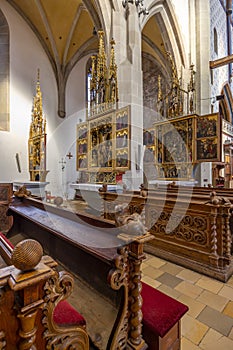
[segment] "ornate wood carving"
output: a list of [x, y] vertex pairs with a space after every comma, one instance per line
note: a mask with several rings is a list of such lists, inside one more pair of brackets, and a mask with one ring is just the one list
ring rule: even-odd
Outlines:
[[143, 250], [144, 243], [149, 241], [154, 238], [151, 234], [147, 233], [145, 235], [139, 236], [130, 244], [129, 251], [129, 261], [130, 265], [129, 282], [129, 324], [128, 345], [130, 349], [147, 349], [147, 346], [145, 342], [142, 337], [142, 319], [143, 317], [141, 309], [142, 307], [142, 301], [141, 292], [142, 288], [141, 279], [141, 265], [142, 261], [145, 257]]
[[158, 212], [155, 208], [151, 208], [149, 217], [151, 217], [149, 227], [151, 227], [151, 232], [157, 235], [166, 235], [166, 237], [170, 237], [174, 236], [179, 240], [188, 241], [200, 245], [206, 245], [208, 233], [207, 232], [207, 219], [202, 216], [198, 216], [184, 215], [186, 216], [176, 214], [172, 214], [173, 220], [180, 224], [173, 230], [169, 232], [166, 231], [167, 224], [171, 216], [170, 212], [163, 211], [158, 219]]
[[89, 339], [85, 327], [72, 326], [68, 327], [60, 327], [54, 323], [53, 318], [53, 312], [57, 304], [62, 300], [66, 299], [71, 293], [73, 289], [73, 277], [69, 273], [62, 271], [62, 272], [54, 274], [46, 283], [44, 288], [46, 293], [44, 307], [43, 312], [44, 314], [43, 323], [45, 327], [44, 338], [45, 336], [47, 342], [46, 347], [49, 349], [69, 349], [85, 350], [89, 349]]
[[5, 332], [4, 331], [0, 331], [0, 350], [4, 350], [6, 347], [6, 343]]
[[127, 247], [119, 249], [119, 255], [115, 259], [115, 266], [109, 273], [108, 277], [108, 281], [110, 285], [113, 290], [118, 290], [123, 287], [123, 293], [124, 295], [122, 300], [122, 304], [117, 317], [117, 321], [116, 321], [109, 339], [108, 346], [109, 349], [125, 349], [126, 347], [128, 327], [128, 272], [127, 268], [128, 264], [128, 248]]
[[6, 232], [9, 230], [12, 223], [12, 218], [8, 216], [7, 215], [6, 213], [11, 202], [13, 193], [13, 188], [12, 183], [0, 183], [0, 226], [1, 232]]

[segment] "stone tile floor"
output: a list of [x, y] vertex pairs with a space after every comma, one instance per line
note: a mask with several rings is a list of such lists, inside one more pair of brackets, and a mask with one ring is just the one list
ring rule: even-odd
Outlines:
[[[189, 310], [182, 319], [181, 327], [181, 350], [221, 350], [219, 349], [233, 350], [233, 276], [225, 283], [169, 262], [146, 253], [146, 258], [143, 263], [142, 268], [142, 280], [166, 294], [188, 305]], [[103, 327], [105, 334], [109, 325], [108, 318], [109, 315], [112, 323], [114, 310], [103, 308], [108, 314], [101, 319], [105, 319], [106, 327]], [[103, 334], [103, 330], [98, 329], [98, 335], [100, 339]], [[99, 301], [105, 305], [106, 301], [100, 298]], [[70, 205], [75, 207], [75, 201]], [[106, 334], [102, 338], [103, 342]]]
[[233, 350], [233, 276], [225, 283], [216, 280], [184, 268], [148, 254], [143, 264], [142, 269], [142, 278], [145, 282], [189, 306], [189, 310], [182, 319], [181, 328], [182, 337], [181, 344], [181, 350], [221, 350], [219, 349]]
[[[147, 257], [143, 263], [142, 270], [142, 278], [145, 282], [187, 305], [189, 310], [182, 319], [181, 328], [181, 350], [221, 350], [219, 349], [233, 350], [233, 277], [230, 278], [228, 282], [224, 283], [205, 276], [146, 253]], [[91, 337], [98, 345], [99, 349], [106, 349], [108, 337], [116, 315], [116, 309], [107, 301], [91, 289], [83, 284], [76, 277], [74, 292], [69, 300], [88, 320], [88, 330]], [[87, 301], [83, 304], [82, 299]]]

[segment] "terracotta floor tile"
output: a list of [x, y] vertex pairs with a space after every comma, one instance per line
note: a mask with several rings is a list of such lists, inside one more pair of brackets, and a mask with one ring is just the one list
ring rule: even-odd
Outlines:
[[158, 287], [158, 291], [159, 290], [164, 293], [172, 297], [172, 298], [177, 299], [180, 297], [181, 293], [175, 289], [163, 284], [162, 284]]
[[233, 326], [233, 319], [230, 317], [225, 315], [220, 312], [213, 309], [208, 306], [205, 307], [205, 308], [200, 314], [197, 318], [197, 320], [198, 320], [208, 326], [208, 327], [212, 328], [223, 335], [227, 337], [230, 333], [231, 330]]
[[143, 276], [142, 281], [155, 288], [160, 288], [158, 287], [162, 284], [161, 283], [157, 281], [158, 280], [152, 278], [148, 276]]
[[182, 280], [173, 275], [169, 273], [166, 272], [164, 273], [160, 276], [157, 278], [157, 282], [158, 281], [162, 284], [164, 284], [172, 288], [176, 287], [176, 286], [182, 282]]
[[220, 295], [224, 297], [228, 298], [228, 299], [233, 301], [233, 287], [226, 285], [225, 284], [219, 292], [218, 295]]
[[182, 329], [181, 327], [182, 336], [183, 336], [196, 345], [198, 345], [201, 341], [207, 332], [209, 328], [208, 326], [198, 320], [193, 318], [186, 314], [183, 318], [182, 321]]
[[185, 281], [183, 281], [178, 285], [174, 288], [178, 291], [183, 294], [185, 294], [191, 297], [191, 298], [195, 299], [202, 293], [203, 289], [189, 282]]
[[159, 258], [155, 257], [149, 257], [148, 261], [146, 258], [145, 262], [151, 266], [155, 268], [160, 268], [167, 263]]
[[228, 299], [219, 295], [212, 293], [206, 290], [204, 290], [198, 297], [196, 300], [205, 304], [220, 312], [224, 309], [228, 302]]
[[233, 318], [233, 301], [229, 301], [223, 311], [223, 315], [224, 314], [228, 316]]
[[198, 281], [202, 276], [200, 274], [193, 271], [187, 269], [183, 269], [183, 270], [179, 272], [176, 276], [177, 277], [178, 277], [191, 283], [194, 283]]
[[228, 338], [233, 340], [233, 326], [229, 334]]
[[184, 350], [200, 350], [200, 348], [189, 340], [187, 338], [183, 337], [182, 336], [181, 343], [181, 349]]
[[232, 350], [233, 342], [229, 339], [228, 339], [220, 333], [212, 329], [209, 329], [209, 330], [199, 345], [200, 348], [204, 350], [214, 350], [214, 349], [218, 350], [222, 349], [223, 350]]
[[175, 264], [173, 264], [169, 262], [168, 262], [162, 266], [161, 267], [160, 269], [165, 272], [167, 272], [171, 274], [176, 275], [184, 269], [182, 267]]
[[225, 284], [221, 282], [210, 278], [205, 276], [203, 276], [196, 282], [196, 286], [197, 285], [202, 288], [210, 291], [217, 294], [221, 289], [224, 285]]
[[164, 272], [160, 270], [151, 266], [149, 266], [145, 267], [142, 271], [143, 271], [143, 276], [147, 276], [152, 278], [153, 279], [160, 277], [163, 273]]
[[177, 300], [178, 300], [183, 303], [189, 307], [188, 314], [189, 315], [194, 318], [196, 318], [205, 307], [206, 305], [198, 301], [193, 299], [187, 295], [182, 294]]

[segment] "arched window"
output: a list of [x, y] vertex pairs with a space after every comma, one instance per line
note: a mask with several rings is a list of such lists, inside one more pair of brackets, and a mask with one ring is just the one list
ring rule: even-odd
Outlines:
[[91, 96], [90, 88], [91, 78], [91, 72], [92, 64], [91, 57], [90, 57], [87, 62], [86, 67], [86, 100], [88, 112], [90, 110]]
[[216, 28], [214, 28], [214, 51], [216, 54], [217, 56], [218, 54], [218, 34]]
[[9, 27], [6, 19], [4, 15], [0, 9], [0, 131], [9, 131], [9, 74]]

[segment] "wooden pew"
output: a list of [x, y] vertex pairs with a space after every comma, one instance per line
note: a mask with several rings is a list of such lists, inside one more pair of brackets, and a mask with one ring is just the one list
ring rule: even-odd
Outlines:
[[[106, 221], [100, 221], [97, 225], [102, 229], [94, 228], [88, 221], [88, 217], [84, 218], [71, 212], [31, 198], [24, 197], [19, 199], [15, 199], [9, 209], [8, 214], [13, 216], [13, 225], [8, 234], [8, 238], [19, 233], [39, 241], [47, 253], [60, 262], [85, 282], [94, 288], [116, 306], [117, 310], [116, 321], [113, 325], [108, 344], [107, 349], [115, 349], [119, 341], [125, 346], [138, 350], [148, 348], [142, 336], [141, 306], [139, 302], [141, 289], [140, 282], [140, 268], [143, 257], [143, 245], [152, 236], [148, 234], [130, 239], [125, 237], [119, 238], [120, 230]], [[132, 279], [138, 283], [128, 283]], [[95, 224], [99, 221], [95, 219]]]
[[[0, 248], [0, 252], [6, 261], [6, 266], [0, 269], [0, 310], [1, 314], [0, 323], [0, 348], [5, 350], [26, 349], [32, 349], [43, 350], [47, 348], [53, 348], [66, 349], [70, 347], [81, 350], [89, 350], [89, 338], [86, 329], [86, 324], [84, 319], [66, 300], [73, 290], [73, 279], [71, 275], [63, 271], [59, 273], [56, 270], [57, 263], [48, 256], [42, 256], [43, 250], [39, 243], [31, 239], [20, 242], [14, 248], [9, 240], [1, 233], [0, 238], [1, 243]], [[14, 264], [8, 265], [9, 261]]]
[[[108, 219], [108, 206], [114, 204], [124, 203], [126, 198], [129, 203], [134, 203], [134, 208], [141, 208], [143, 200], [144, 202], [145, 224], [154, 239], [145, 245], [145, 250], [150, 253], [165, 259], [202, 273], [222, 281], [227, 281], [233, 273], [233, 262], [231, 253], [232, 241], [231, 233], [229, 224], [232, 205], [231, 198], [216, 194], [212, 189], [203, 190], [201, 194], [191, 192], [185, 188], [180, 189], [176, 187], [168, 189], [158, 187], [157, 189], [149, 190], [147, 198], [141, 198], [138, 194], [132, 193], [122, 194], [116, 198], [111, 192], [101, 193], [103, 200], [107, 199], [105, 205], [106, 211], [105, 215]], [[220, 191], [217, 193], [224, 193]]]

